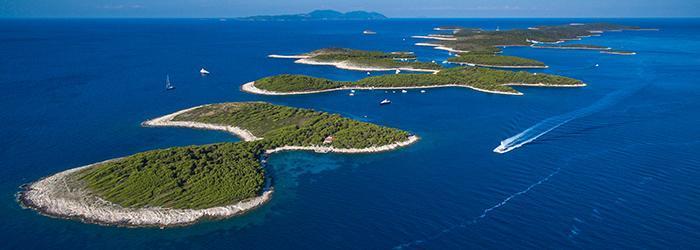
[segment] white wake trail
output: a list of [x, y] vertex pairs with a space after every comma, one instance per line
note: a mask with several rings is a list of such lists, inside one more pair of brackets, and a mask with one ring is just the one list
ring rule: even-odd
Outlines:
[[477, 223], [482, 219], [486, 217], [492, 211], [498, 208], [507, 204], [511, 200], [519, 196], [527, 193], [537, 186], [542, 184], [547, 181], [552, 177], [560, 172], [560, 168], [557, 168], [556, 170], [545, 177], [527, 187], [527, 188], [518, 192], [514, 193], [507, 197], [503, 200], [495, 205], [483, 210], [483, 212], [478, 216], [468, 221], [458, 224], [456, 224], [442, 230], [438, 233], [434, 235], [424, 239], [415, 240], [413, 241], [396, 246], [394, 249], [402, 249], [407, 248], [421, 244], [438, 238], [443, 235], [448, 233], [458, 228], [465, 227], [468, 225], [473, 225]]
[[573, 120], [593, 114], [615, 104], [638, 89], [632, 89], [630, 90], [620, 90], [607, 95], [603, 98], [584, 108], [560, 115], [548, 118], [513, 136], [501, 141], [499, 146], [496, 147], [493, 151], [497, 153], [505, 153], [520, 147], [531, 142], [557, 128]]

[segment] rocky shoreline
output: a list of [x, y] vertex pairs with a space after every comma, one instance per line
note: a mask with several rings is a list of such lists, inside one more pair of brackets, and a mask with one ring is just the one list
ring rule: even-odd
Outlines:
[[[490, 93], [494, 94], [513, 95], [524, 95], [520, 92], [509, 92], [489, 90], [481, 89], [473, 86], [452, 84], [429, 86], [421, 86], [399, 87], [345, 87], [329, 89], [308, 91], [279, 92], [271, 91], [260, 89], [254, 86], [254, 82], [250, 82], [241, 86], [242, 91], [254, 94], [267, 95], [293, 95], [310, 94], [328, 92], [346, 90], [393, 90], [416, 89], [444, 88], [451, 87], [456, 87], [469, 88], [476, 91]], [[547, 85], [531, 85], [534, 86], [549, 86]], [[513, 86], [518, 86], [517, 83], [513, 83]], [[522, 86], [528, 86], [526, 85], [519, 85]]]
[[217, 125], [197, 122], [187, 121], [172, 121], [178, 115], [198, 108], [207, 106], [209, 105], [202, 105], [178, 111], [174, 113], [163, 116], [142, 122], [142, 126], [147, 127], [179, 127], [201, 129], [212, 130], [216, 130], [228, 132], [233, 134], [245, 141], [252, 141], [261, 139], [254, 135], [249, 131], [238, 127], [222, 125]]
[[226, 206], [222, 206], [203, 209], [176, 209], [156, 207], [134, 208], [123, 207], [100, 198], [94, 195], [77, 181], [72, 178], [74, 174], [82, 170], [119, 159], [119, 158], [71, 169], [41, 179], [33, 183], [25, 185], [18, 195], [18, 200], [22, 206], [33, 209], [46, 216], [68, 219], [74, 219], [89, 223], [112, 226], [133, 227], [169, 227], [190, 225], [204, 219], [220, 219], [239, 215], [262, 205], [270, 200], [273, 191], [270, 185], [271, 181], [268, 177], [265, 189], [261, 195]]
[[387, 68], [364, 66], [354, 65], [347, 61], [331, 61], [327, 62], [321, 61], [317, 61], [312, 59], [302, 58], [304, 59], [299, 59], [295, 61], [295, 63], [311, 65], [317, 65], [334, 66], [340, 69], [362, 71], [392, 71], [399, 70], [406, 71], [423, 72], [436, 73], [440, 71], [438, 70], [426, 69], [422, 69], [402, 67], [393, 67]]

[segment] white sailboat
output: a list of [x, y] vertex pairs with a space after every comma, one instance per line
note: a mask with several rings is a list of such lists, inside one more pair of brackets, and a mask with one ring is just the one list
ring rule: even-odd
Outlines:
[[391, 103], [391, 101], [387, 99], [385, 99], [381, 101], [380, 104], [381, 105], [386, 105]]
[[211, 73], [204, 68], [201, 68], [199, 72], [201, 73], [199, 74], [206, 75], [210, 74]]

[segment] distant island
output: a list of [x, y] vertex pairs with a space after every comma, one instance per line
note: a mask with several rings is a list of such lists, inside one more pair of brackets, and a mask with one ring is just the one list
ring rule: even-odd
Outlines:
[[[570, 41], [580, 40], [585, 37], [598, 36], [605, 32], [615, 32], [627, 30], [639, 31], [656, 29], [643, 29], [639, 27], [604, 23], [572, 23], [563, 25], [530, 27], [526, 29], [498, 30], [485, 30], [477, 28], [454, 26], [441, 26], [433, 29], [443, 34], [433, 34], [412, 36], [416, 39], [423, 39], [432, 41], [415, 43], [416, 46], [428, 46], [454, 53], [457, 57], [449, 58], [448, 62], [475, 66], [505, 68], [537, 68], [546, 67], [543, 63], [533, 60], [524, 58], [501, 56], [502, 48], [510, 46], [530, 46], [534, 48], [547, 49], [578, 50], [597, 50], [604, 51], [613, 49], [605, 46], [581, 44], [561, 44]], [[630, 53], [616, 53], [611, 51], [601, 53], [620, 54], [626, 55]]]
[[190, 108], [144, 122], [143, 126], [155, 127], [166, 126], [195, 128], [227, 131], [243, 138], [241, 142], [179, 147], [153, 150], [64, 171], [27, 185], [19, 195], [20, 202], [25, 206], [36, 210], [43, 214], [64, 218], [75, 218], [92, 223], [133, 227], [157, 226], [162, 227], [191, 224], [205, 218], [224, 218], [244, 213], [268, 201], [273, 193], [270, 179], [263, 164], [267, 155], [284, 150], [308, 150], [317, 152], [356, 153], [369, 153], [393, 150], [416, 142], [418, 137], [401, 130], [353, 120], [333, 114], [260, 102], [211, 104]]
[[360, 89], [400, 89], [448, 87], [464, 87], [488, 93], [512, 95], [523, 95], [510, 86], [562, 87], [584, 87], [584, 83], [578, 80], [566, 77], [553, 75], [532, 73], [522, 71], [516, 72], [512, 71], [473, 67], [456, 67], [448, 69], [444, 69], [434, 74], [395, 74], [369, 77], [353, 82], [338, 81], [301, 75], [280, 75], [263, 78], [243, 85], [242, 90], [250, 93], [268, 95], [283, 95], [306, 94], [341, 90]]
[[316, 10], [309, 13], [301, 14], [277, 15], [261, 15], [237, 18], [238, 20], [255, 21], [303, 21], [326, 20], [374, 20], [387, 19], [387, 17], [377, 12], [357, 11], [352, 11], [344, 13], [333, 10]]
[[365, 71], [391, 71], [398, 70], [428, 72], [434, 73], [443, 68], [438, 64], [430, 62], [420, 62], [416, 61], [416, 56], [411, 52], [392, 52], [388, 53], [379, 51], [372, 51], [358, 50], [343, 48], [325, 48], [298, 55], [267, 55], [271, 58], [290, 58], [297, 59], [295, 63], [315, 65], [328, 65], [343, 69]]

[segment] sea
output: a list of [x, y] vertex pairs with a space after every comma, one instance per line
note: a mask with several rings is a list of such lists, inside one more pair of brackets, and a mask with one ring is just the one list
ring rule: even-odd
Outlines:
[[[258, 22], [212, 19], [1, 19], [0, 24], [0, 239], [3, 249], [510, 249], [700, 249], [700, 19], [394, 19], [371, 21], [316, 21]], [[262, 101], [341, 114], [346, 117], [406, 130], [422, 137], [418, 143], [396, 151], [376, 154], [349, 155], [302, 152], [277, 153], [271, 157], [267, 168], [274, 181], [275, 191], [271, 202], [242, 216], [167, 229], [110, 227], [48, 217], [20, 206], [15, 198], [22, 185], [63, 170], [148, 150], [240, 140], [228, 133], [178, 128], [141, 128], [142, 121], [196, 105], [237, 101]], [[516, 87], [524, 96], [495, 95], [462, 88], [444, 88], [404, 93], [389, 91], [357, 91], [353, 97], [346, 91], [293, 96], [263, 96], [240, 92], [240, 85], [262, 77], [280, 74], [302, 74], [339, 80], [356, 80], [367, 76], [366, 72], [341, 70], [333, 67], [295, 64], [293, 60], [267, 58], [268, 54], [297, 54], [329, 46], [370, 50], [415, 52], [420, 60], [441, 62], [451, 56], [445, 51], [416, 46], [412, 36], [436, 33], [432, 28], [446, 24], [500, 30], [572, 23], [606, 22], [660, 29], [656, 31], [607, 32], [601, 36], [568, 42], [601, 45], [638, 52], [632, 56], [601, 54], [596, 51], [554, 50], [519, 47], [504, 48], [504, 54], [536, 59], [548, 64], [550, 68], [529, 71], [556, 74], [583, 80], [588, 86], [581, 88]], [[503, 154], [492, 152], [502, 142], [515, 148]], [[165, 78], [169, 76], [176, 90], [165, 91]], [[204, 77], [198, 73], [203, 66], [212, 73]], [[391, 105], [377, 105], [383, 98], [393, 101]], [[362, 35], [363, 30], [375, 30], [377, 35]]]

